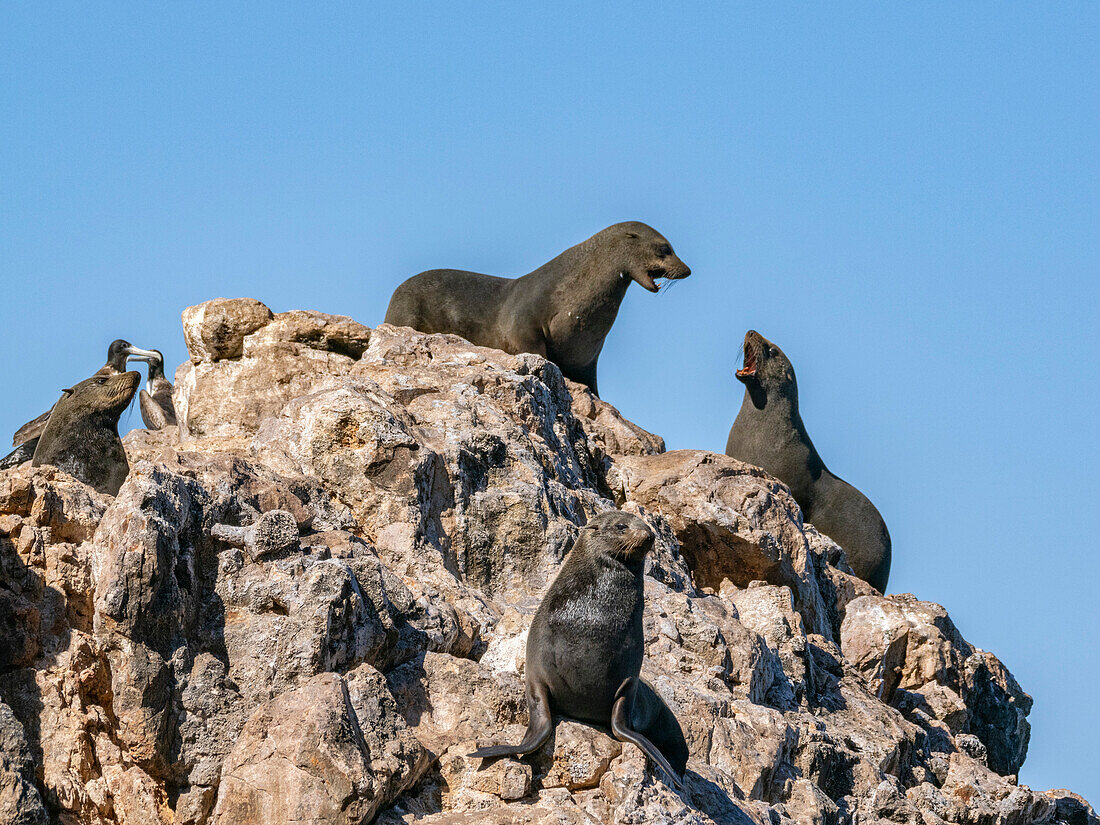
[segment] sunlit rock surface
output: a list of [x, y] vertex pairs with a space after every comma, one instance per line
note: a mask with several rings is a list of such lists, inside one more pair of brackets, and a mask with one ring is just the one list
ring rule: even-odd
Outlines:
[[[463, 341], [313, 312], [273, 313], [257, 301], [219, 299], [183, 312], [191, 359], [176, 372], [177, 428], [126, 437], [133, 472], [116, 498], [105, 496], [48, 467], [0, 472], [0, 823], [186, 823], [371, 823], [1097, 823], [1089, 804], [1067, 790], [1038, 792], [1015, 783], [1027, 749], [1031, 700], [995, 656], [968, 644], [942, 607], [905, 595], [882, 596], [849, 574], [842, 550], [807, 524], [784, 486], [757, 468], [705, 451], [664, 452], [665, 445], [535, 355], [512, 356]], [[647, 567], [644, 675], [679, 717], [692, 752], [682, 793], [668, 787], [636, 748], [590, 726], [563, 720], [549, 743], [527, 761], [468, 758], [475, 742], [519, 741], [527, 721], [523, 676], [526, 630], [541, 596], [588, 517], [616, 505], [643, 516], [659, 535]]]

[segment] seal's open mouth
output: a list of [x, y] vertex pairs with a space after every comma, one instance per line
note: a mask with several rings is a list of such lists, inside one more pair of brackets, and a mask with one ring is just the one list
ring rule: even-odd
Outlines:
[[740, 369], [736, 370], [737, 377], [741, 378], [755, 376], [757, 363], [755, 348], [750, 344], [746, 344], [744, 359], [744, 366]]

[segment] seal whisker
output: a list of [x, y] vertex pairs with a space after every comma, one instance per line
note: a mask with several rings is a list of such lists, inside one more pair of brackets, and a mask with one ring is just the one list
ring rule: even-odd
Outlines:
[[797, 383], [793, 366], [783, 350], [753, 330], [749, 330], [742, 345], [743, 367], [735, 372], [736, 378], [745, 384], [744, 402], [730, 430], [725, 451], [727, 455], [763, 469], [788, 485], [806, 520], [842, 547], [853, 573], [880, 592], [885, 592], [890, 572], [892, 545], [886, 524], [874, 504], [861, 492], [829, 471], [814, 446], [799, 412]]

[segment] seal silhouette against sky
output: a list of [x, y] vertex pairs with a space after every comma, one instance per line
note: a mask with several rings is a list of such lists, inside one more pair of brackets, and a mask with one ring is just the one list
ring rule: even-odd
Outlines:
[[137, 371], [103, 375], [98, 373], [70, 388], [54, 406], [35, 450], [31, 466], [53, 465], [103, 493], [115, 496], [129, 473], [129, 464], [117, 428], [120, 416], [133, 398], [142, 377]]
[[679, 258], [665, 238], [643, 222], [614, 224], [564, 252], [529, 274], [511, 279], [465, 271], [443, 269], [426, 271], [403, 282], [392, 295], [384, 322], [429, 333], [454, 333], [477, 345], [500, 349], [513, 354], [528, 352], [543, 355], [558, 365], [564, 376], [587, 386], [597, 395], [597, 363], [605, 338], [613, 324], [629, 284], [634, 281], [652, 293], [659, 291], [657, 279], [679, 280], [692, 272]]
[[[13, 467], [32, 459], [39, 440], [46, 427], [49, 417], [53, 413], [50, 409], [20, 427], [13, 436], [13, 451], [0, 460], [0, 469]], [[122, 339], [116, 339], [109, 346], [106, 362], [93, 376], [118, 374], [125, 371], [128, 359], [143, 361], [148, 361], [158, 354], [154, 351], [141, 349]]]
[[744, 366], [735, 373], [746, 388], [742, 405], [728, 436], [725, 454], [762, 468], [789, 486], [806, 519], [842, 547], [855, 574], [882, 592], [886, 590], [891, 564], [891, 540], [884, 521], [875, 506], [858, 490], [828, 470], [810, 439], [798, 410], [797, 384], [793, 367], [781, 348], [751, 329], [744, 338]]
[[554, 713], [608, 727], [619, 740], [637, 744], [679, 788], [688, 758], [688, 748], [679, 722], [657, 692], [639, 677], [644, 649], [643, 624], [643, 562], [654, 542], [654, 534], [641, 518], [616, 510], [597, 515], [583, 528], [537, 610], [527, 637], [525, 679], [530, 724], [520, 744], [481, 747], [470, 755], [482, 758], [525, 755], [537, 751], [552, 733]]

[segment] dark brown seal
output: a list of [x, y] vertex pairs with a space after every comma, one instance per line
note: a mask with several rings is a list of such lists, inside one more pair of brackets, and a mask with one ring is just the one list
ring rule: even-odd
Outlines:
[[483, 758], [528, 754], [537, 750], [551, 734], [554, 713], [610, 728], [617, 739], [637, 744], [679, 788], [688, 758], [688, 749], [681, 727], [667, 705], [639, 675], [644, 651], [643, 624], [643, 568], [645, 555], [653, 546], [654, 534], [640, 518], [616, 510], [597, 515], [582, 531], [536, 612], [527, 638], [525, 679], [530, 723], [521, 744], [482, 747], [470, 755]]
[[148, 371], [147, 386], [139, 392], [139, 402], [143, 421], [147, 429], [160, 430], [177, 424], [177, 420], [172, 397], [173, 385], [164, 375], [163, 355], [158, 350], [152, 350], [153, 356], [147, 360]]
[[725, 454], [764, 469], [787, 485], [803, 512], [805, 519], [842, 547], [855, 574], [881, 592], [885, 592], [891, 564], [891, 540], [884, 521], [876, 508], [861, 492], [829, 471], [814, 447], [799, 413], [796, 381], [793, 366], [781, 349], [751, 329], [744, 338], [744, 366], [736, 372], [737, 378], [745, 384], [746, 390], [740, 411], [729, 433]]
[[[52, 408], [19, 428], [13, 436], [13, 451], [0, 460], [0, 469], [10, 468], [32, 459], [39, 440], [46, 427], [49, 417], [52, 412]], [[117, 339], [109, 345], [106, 362], [95, 374], [96, 376], [117, 374], [125, 371], [128, 359], [133, 360], [146, 361], [159, 354], [154, 351], [137, 348], [125, 340]]]
[[657, 278], [682, 279], [691, 271], [674, 253], [666, 238], [642, 222], [628, 222], [613, 225], [566, 251], [529, 274], [512, 279], [459, 270], [429, 270], [407, 280], [394, 291], [384, 322], [430, 333], [454, 333], [479, 346], [497, 348], [513, 354], [525, 352], [540, 354], [557, 364], [566, 377], [584, 384], [597, 393], [597, 360], [629, 284], [634, 280], [650, 292], [658, 292]]
[[101, 492], [116, 496], [129, 471], [127, 457], [117, 430], [119, 418], [132, 399], [140, 382], [140, 373], [132, 371], [110, 375], [97, 374], [67, 390], [54, 407], [34, 453], [32, 466], [53, 465]]

